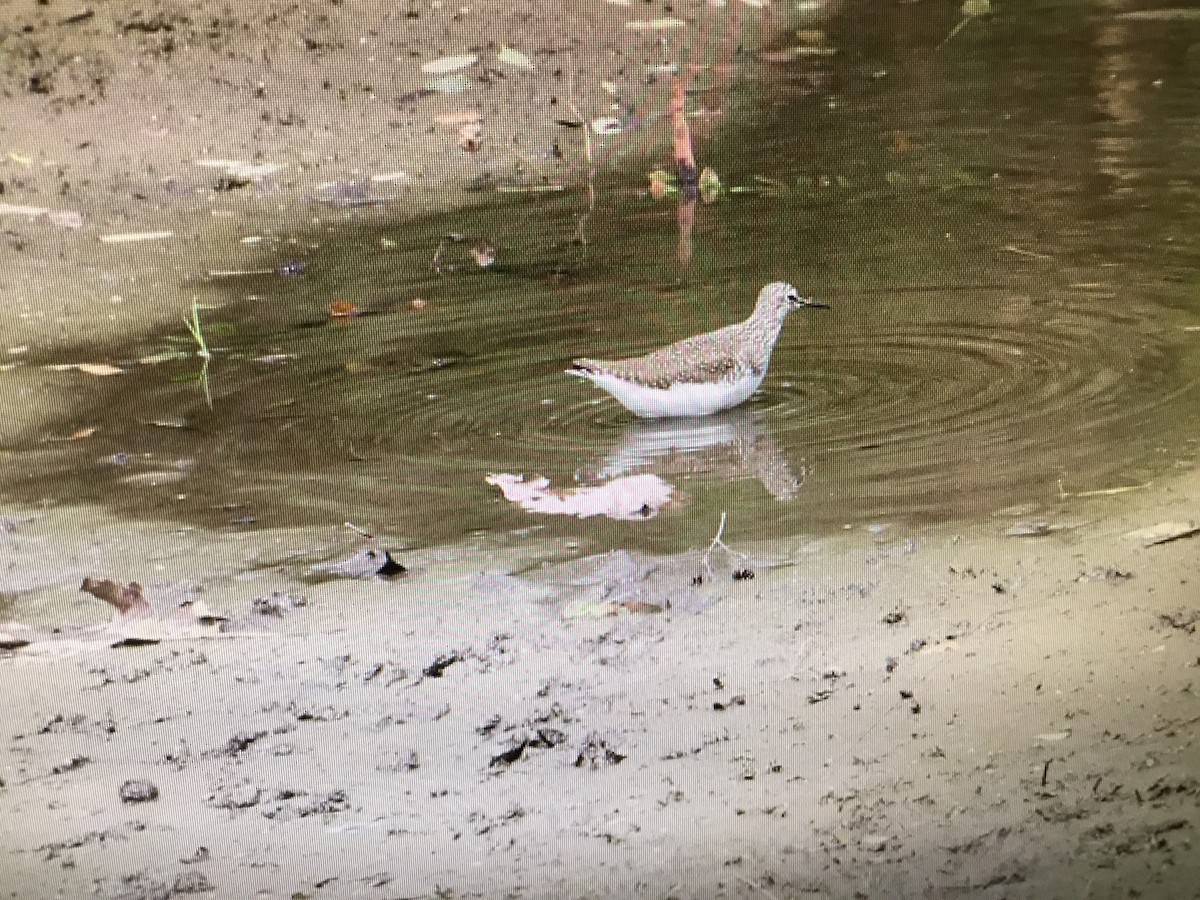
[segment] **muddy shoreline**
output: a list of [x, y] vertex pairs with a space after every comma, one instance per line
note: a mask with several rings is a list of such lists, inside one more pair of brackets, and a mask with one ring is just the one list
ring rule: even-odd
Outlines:
[[[409, 571], [395, 578], [305, 578], [313, 560], [348, 557], [361, 542], [326, 530], [235, 534], [166, 531], [74, 511], [10, 513], [4, 545], [44, 622], [71, 627], [4, 654], [9, 722], [4, 746], [5, 896], [95, 893], [108, 897], [222, 896], [733, 897], [992, 895], [1003, 896], [1188, 896], [1195, 879], [1197, 665], [1194, 538], [1146, 547], [1129, 533], [1156, 517], [1174, 521], [1194, 509], [1194, 476], [1128, 504], [1097, 499], [1079, 508], [1091, 522], [1040, 536], [1004, 537], [999, 527], [872, 534], [741, 549], [749, 559], [712, 556], [709, 574], [698, 553], [656, 558], [620, 551], [542, 566], [529, 551], [468, 545], [397, 554]], [[98, 567], [142, 575], [147, 596], [165, 616], [188, 598], [227, 618], [223, 632], [160, 634], [161, 642], [116, 646], [103, 604], [77, 590], [77, 577]], [[85, 525], [91, 540], [68, 537]]]

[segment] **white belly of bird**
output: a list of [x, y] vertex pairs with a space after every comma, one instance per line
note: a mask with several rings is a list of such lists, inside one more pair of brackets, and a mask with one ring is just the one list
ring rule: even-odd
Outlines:
[[642, 386], [627, 382], [606, 374], [597, 374], [589, 376], [596, 385], [609, 393], [631, 412], [640, 417], [649, 418], [703, 416], [733, 407], [747, 400], [759, 387], [764, 375], [747, 374], [735, 380], [705, 383], [679, 383], [663, 389]]

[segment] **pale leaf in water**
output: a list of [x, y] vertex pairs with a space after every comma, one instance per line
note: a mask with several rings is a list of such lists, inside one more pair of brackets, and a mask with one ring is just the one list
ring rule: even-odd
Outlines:
[[551, 489], [549, 479], [541, 477], [526, 482], [523, 475], [500, 473], [487, 476], [485, 481], [489, 484], [499, 487], [506, 499], [531, 512], [546, 514], [575, 516], [585, 518], [599, 515], [620, 520], [641, 520], [651, 518], [670, 501], [674, 486], [654, 474], [648, 474], [620, 477], [596, 486], [588, 486], [564, 490]]
[[440, 75], [460, 71], [478, 62], [478, 56], [474, 54], [463, 54], [443, 57], [423, 63], [420, 70], [427, 74]]
[[531, 59], [523, 53], [505, 45], [497, 55], [497, 58], [500, 63], [519, 68], [531, 70], [535, 68]]
[[982, 16], [991, 12], [990, 0], [965, 0], [961, 8], [962, 15], [968, 18]]

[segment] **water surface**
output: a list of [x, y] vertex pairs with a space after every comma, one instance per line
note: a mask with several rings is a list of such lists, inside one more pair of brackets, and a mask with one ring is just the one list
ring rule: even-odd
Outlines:
[[[645, 197], [635, 131], [616, 140], [589, 216], [583, 191], [497, 196], [486, 207], [389, 227], [340, 225], [266, 241], [259, 264], [302, 259], [303, 275], [221, 278], [180, 288], [219, 308], [201, 312], [215, 356], [208, 368], [212, 409], [195, 383], [196, 358], [143, 365], [111, 386], [95, 416], [103, 431], [87, 441], [19, 446], [6, 464], [4, 494], [23, 500], [93, 500], [134, 513], [242, 526], [352, 521], [428, 544], [478, 532], [536, 527], [598, 544], [675, 549], [707, 541], [724, 511], [735, 539], [817, 534], [852, 525], [971, 520], [1017, 505], [1046, 509], [1065, 493], [1143, 483], [1195, 458], [1200, 362], [1198, 174], [1200, 170], [1200, 21], [1134, 15], [1121, 4], [1040, 3], [974, 20], [943, 44], [958, 18], [916, 3], [880, 13], [877, 4], [850, 7], [825, 25], [834, 55], [801, 55], [696, 103], [721, 104], [728, 125], [700, 144], [699, 153], [734, 191], [696, 209], [689, 264], [681, 265], [676, 204]], [[573, 355], [621, 357], [743, 318], [762, 283], [782, 277], [832, 304], [830, 312], [801, 312], [787, 323], [761, 393], [738, 411], [708, 420], [640, 423], [595, 388], [561, 374]], [[676, 503], [644, 522], [538, 517], [506, 503], [483, 479], [494, 471], [542, 476], [563, 490], [648, 471], [674, 484]], [[181, 330], [107, 355], [120, 362], [187, 345]], [[484, 241], [495, 245], [496, 264], [480, 269], [469, 250]], [[340, 298], [368, 314], [342, 321], [328, 314]]]

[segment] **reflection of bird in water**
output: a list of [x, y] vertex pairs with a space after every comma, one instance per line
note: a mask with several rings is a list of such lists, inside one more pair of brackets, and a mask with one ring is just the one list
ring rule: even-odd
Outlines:
[[631, 422], [618, 445], [593, 467], [576, 474], [581, 479], [609, 479], [625, 475], [649, 472], [665, 478], [671, 476], [741, 478], [753, 475], [773, 497], [782, 500], [793, 499], [803, 484], [806, 471], [801, 467], [799, 477], [794, 473], [783, 451], [764, 424], [756, 420], [748, 409], [721, 413], [704, 419], [672, 419]]
[[673, 343], [641, 357], [612, 361], [578, 358], [567, 373], [586, 378], [616, 398], [626, 408], [640, 417], [704, 416], [736, 406], [749, 398], [759, 387], [766, 374], [772, 352], [786, 316], [792, 310], [807, 307], [827, 308], [826, 304], [801, 296], [792, 285], [775, 281], [761, 289], [753, 314], [745, 321]]

